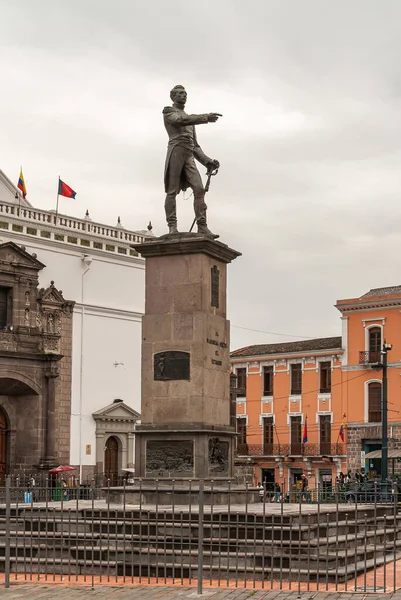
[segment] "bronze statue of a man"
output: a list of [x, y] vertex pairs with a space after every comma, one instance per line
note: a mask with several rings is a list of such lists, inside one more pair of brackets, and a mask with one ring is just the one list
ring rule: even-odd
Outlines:
[[171, 90], [170, 95], [173, 105], [163, 108], [164, 122], [169, 138], [164, 177], [166, 196], [165, 204], [166, 218], [170, 234], [178, 233], [177, 227], [176, 196], [181, 190], [186, 190], [189, 186], [193, 191], [195, 216], [199, 233], [213, 235], [207, 226], [206, 213], [207, 208], [204, 200], [205, 192], [201, 177], [195, 163], [194, 158], [209, 169], [218, 168], [219, 162], [205, 155], [198, 143], [195, 129], [195, 125], [216, 122], [221, 115], [217, 113], [199, 114], [188, 115], [184, 110], [187, 98], [187, 92], [183, 86], [177, 85]]

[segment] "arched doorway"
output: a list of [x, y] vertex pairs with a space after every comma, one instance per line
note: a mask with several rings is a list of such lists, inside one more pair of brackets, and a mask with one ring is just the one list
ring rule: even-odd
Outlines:
[[106, 483], [110, 479], [110, 485], [117, 485], [118, 481], [118, 447], [119, 449], [118, 439], [114, 436], [110, 436], [106, 442], [104, 462], [104, 467]]
[[4, 409], [0, 406], [0, 484], [3, 485], [5, 481], [5, 478], [7, 470], [7, 465], [8, 433], [7, 418]]

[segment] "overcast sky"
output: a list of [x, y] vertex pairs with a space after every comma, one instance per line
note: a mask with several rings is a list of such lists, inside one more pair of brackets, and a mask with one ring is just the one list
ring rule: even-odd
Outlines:
[[[181, 0], [0, 0], [0, 140], [1, 144], [0, 167], [15, 183], [22, 163], [29, 199], [36, 207], [55, 209], [58, 175], [77, 192], [76, 200], [60, 199], [60, 211], [82, 217], [88, 208], [93, 220], [115, 224], [119, 214], [125, 227], [142, 230], [151, 219], [157, 236], [165, 233], [163, 173], [167, 137], [160, 111], [170, 103], [169, 90], [177, 83], [185, 85], [188, 92], [187, 112], [221, 112], [224, 116], [218, 123], [198, 126], [198, 139], [205, 152], [222, 163], [219, 175], [213, 179], [207, 202], [210, 228], [221, 235], [221, 240], [244, 254], [229, 267], [229, 315], [232, 325], [232, 348], [250, 344], [341, 334], [339, 314], [333, 306], [337, 299], [361, 295], [373, 287], [401, 284], [401, 2], [397, 0], [246, 0]], [[193, 216], [191, 201], [178, 197], [179, 228], [188, 230]], [[285, 334], [280, 336], [248, 329]]]

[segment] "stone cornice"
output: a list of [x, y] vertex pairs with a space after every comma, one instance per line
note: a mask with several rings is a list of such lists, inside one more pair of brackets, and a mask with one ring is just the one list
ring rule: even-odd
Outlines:
[[353, 302], [345, 303], [343, 304], [339, 303], [335, 306], [340, 312], [344, 313], [348, 313], [363, 310], [370, 310], [386, 308], [396, 308], [401, 306], [401, 298], [397, 297], [397, 298], [392, 298], [370, 299], [369, 300]]
[[241, 366], [236, 363], [244, 363], [255, 362], [263, 362], [283, 359], [304, 358], [328, 356], [341, 356], [345, 350], [341, 348], [334, 348], [332, 349], [325, 349], [312, 351], [279, 353], [273, 354], [261, 354], [259, 355], [231, 357], [229, 361], [237, 367]]

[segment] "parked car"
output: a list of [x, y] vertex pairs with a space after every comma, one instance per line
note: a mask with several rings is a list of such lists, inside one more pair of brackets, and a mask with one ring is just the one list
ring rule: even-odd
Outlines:
[[352, 503], [358, 502], [359, 503], [388, 503], [394, 501], [393, 487], [390, 482], [384, 483], [371, 480], [355, 486], [355, 488], [345, 492], [345, 498], [347, 502]]

